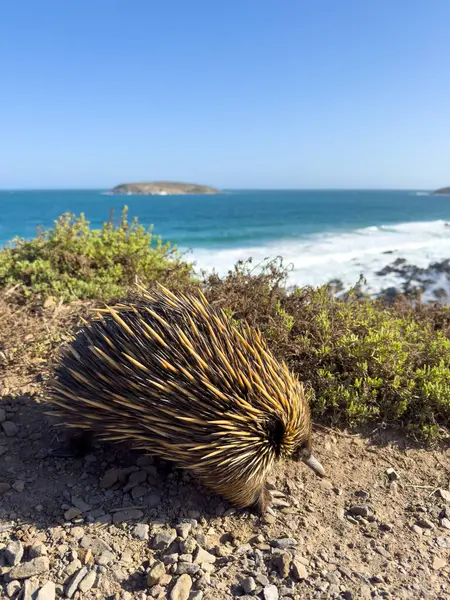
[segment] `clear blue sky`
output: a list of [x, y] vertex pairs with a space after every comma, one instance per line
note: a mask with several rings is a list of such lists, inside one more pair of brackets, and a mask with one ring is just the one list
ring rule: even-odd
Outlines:
[[166, 179], [194, 181], [225, 187], [383, 187], [430, 188], [450, 184], [450, 0], [171, 0], [0, 0], [0, 187], [110, 187], [124, 180]]

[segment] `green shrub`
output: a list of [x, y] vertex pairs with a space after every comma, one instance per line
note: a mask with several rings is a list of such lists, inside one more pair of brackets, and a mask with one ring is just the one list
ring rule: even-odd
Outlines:
[[207, 281], [207, 294], [215, 301], [229, 306], [234, 317], [243, 318], [262, 329], [277, 356], [286, 360], [289, 366], [313, 391], [312, 408], [314, 419], [334, 425], [365, 426], [375, 422], [400, 426], [429, 439], [437, 438], [450, 423], [450, 351], [449, 328], [450, 309], [442, 306], [427, 307], [399, 302], [391, 306], [361, 297], [358, 287], [347, 295], [346, 301], [335, 300], [327, 287], [294, 289], [287, 293], [283, 285], [287, 273], [281, 263], [271, 263], [260, 275], [255, 275], [247, 264], [241, 263], [223, 279], [212, 277]]
[[111, 300], [123, 296], [138, 276], [145, 285], [158, 279], [176, 287], [191, 281], [192, 266], [185, 262], [175, 248], [154, 235], [151, 228], [147, 230], [134, 219], [130, 224], [127, 219], [127, 207], [124, 207], [119, 224], [115, 225], [111, 219], [99, 229], [92, 229], [82, 213], [79, 217], [69, 213], [64, 214], [56, 220], [53, 228], [41, 232], [32, 240], [15, 239], [8, 247], [0, 251], [0, 288], [14, 287], [24, 295], [44, 299], [49, 296], [55, 296], [64, 301], [79, 299]]

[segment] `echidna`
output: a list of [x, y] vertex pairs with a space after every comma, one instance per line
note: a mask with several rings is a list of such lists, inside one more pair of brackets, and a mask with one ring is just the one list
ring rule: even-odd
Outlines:
[[208, 487], [239, 507], [254, 507], [264, 513], [272, 501], [265, 482], [270, 470], [279, 459], [290, 457], [304, 462], [319, 475], [324, 475], [323, 467], [311, 453], [311, 421], [307, 395], [303, 386], [284, 364], [277, 361], [268, 349], [260, 332], [243, 323], [236, 327], [222, 310], [209, 304], [201, 291], [197, 296], [176, 295], [161, 286], [154, 292], [143, 291], [141, 297], [133, 303], [102, 309], [95, 319], [80, 330], [56, 370], [50, 401], [57, 406], [56, 413], [69, 428], [93, 432], [102, 440], [131, 441], [136, 448], [170, 461], [179, 467], [190, 470]]

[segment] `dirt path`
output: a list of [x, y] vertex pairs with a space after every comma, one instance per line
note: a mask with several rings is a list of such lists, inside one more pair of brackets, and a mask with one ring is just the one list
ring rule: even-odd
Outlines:
[[[0, 597], [50, 600], [56, 597], [136, 599], [167, 598], [174, 600], [251, 599], [374, 598], [450, 598], [450, 450], [426, 451], [390, 441], [386, 433], [378, 432], [371, 438], [319, 431], [315, 434], [315, 452], [326, 468], [329, 478], [322, 481], [301, 464], [285, 463], [273, 474], [272, 485], [285, 494], [272, 516], [262, 520], [244, 511], [237, 511], [199, 486], [190, 476], [121, 446], [99, 445], [83, 461], [48, 458], [47, 450], [55, 434], [46, 416], [40, 380], [45, 367], [42, 356], [52, 348], [62, 323], [71, 318], [70, 314], [33, 317], [23, 314], [14, 332], [6, 333], [7, 318], [4, 314], [0, 348], [0, 509]], [[26, 333], [29, 337], [26, 347], [17, 346]]]

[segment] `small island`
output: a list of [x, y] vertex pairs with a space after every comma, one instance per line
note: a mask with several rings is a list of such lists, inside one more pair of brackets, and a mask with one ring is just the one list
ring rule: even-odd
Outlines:
[[140, 195], [195, 195], [220, 194], [220, 190], [210, 186], [186, 183], [159, 181], [134, 183], [121, 184], [115, 187], [111, 191], [112, 194]]
[[437, 190], [432, 194], [449, 195], [450, 195], [450, 186], [448, 187], [441, 188]]

